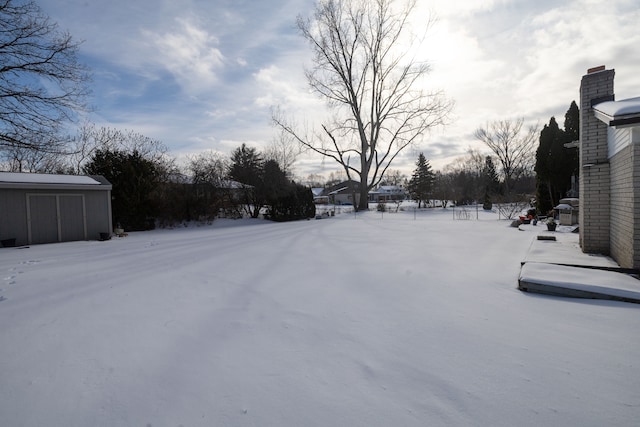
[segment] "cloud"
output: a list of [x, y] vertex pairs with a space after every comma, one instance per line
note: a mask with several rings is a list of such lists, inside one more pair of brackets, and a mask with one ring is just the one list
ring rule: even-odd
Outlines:
[[[269, 124], [269, 107], [276, 105], [300, 123], [311, 123], [328, 113], [323, 102], [308, 89], [303, 69], [312, 65], [310, 49], [296, 31], [295, 15], [311, 16], [314, 2], [310, 0], [265, 0], [261, 2], [140, 0], [114, 0], [107, 2], [88, 2], [84, 0], [38, 0], [45, 12], [82, 43], [81, 54], [93, 69], [97, 121], [141, 132], [165, 142], [176, 156], [209, 148], [228, 153], [235, 143], [250, 142], [259, 148], [272, 139], [275, 131]], [[616, 69], [616, 97], [622, 99], [640, 95], [640, 55], [636, 55], [640, 41], [638, 0], [540, 0], [527, 2], [518, 0], [433, 0], [418, 2], [413, 29], [420, 33], [431, 12], [439, 18], [427, 33], [417, 57], [429, 61], [433, 68], [425, 82], [427, 89], [441, 89], [456, 102], [452, 125], [427, 133], [418, 146], [402, 155], [392, 169], [413, 168], [418, 152], [423, 151], [436, 169], [479, 144], [473, 137], [473, 130], [493, 120], [525, 117], [528, 123], [546, 123], [552, 114], [560, 121], [572, 100], [577, 99], [581, 75], [590, 67], [603, 64]], [[303, 174], [305, 169], [334, 170], [335, 165], [318, 157], [301, 157], [298, 173]]]
[[155, 55], [151, 56], [156, 66], [166, 68], [174, 77], [181, 87], [190, 93], [210, 87], [218, 81], [218, 73], [224, 66], [225, 58], [218, 47], [219, 41], [216, 37], [200, 27], [193, 21], [183, 18], [176, 18], [177, 25], [175, 30], [162, 33], [146, 30], [141, 31]]

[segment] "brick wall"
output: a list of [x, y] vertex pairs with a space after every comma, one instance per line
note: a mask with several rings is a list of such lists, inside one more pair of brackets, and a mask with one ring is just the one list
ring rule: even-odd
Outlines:
[[[631, 268], [640, 269], [640, 221], [636, 221], [635, 219], [640, 218], [640, 141], [640, 129], [636, 128], [632, 130], [632, 142], [631, 147], [633, 154], [633, 168], [632, 177], [634, 194], [633, 215], [633, 232], [632, 236], [633, 254]], [[635, 197], [635, 195], [639, 195], [639, 197]]]
[[610, 254], [610, 167], [608, 157], [608, 146], [607, 139], [608, 127], [594, 116], [592, 101], [613, 96], [614, 70], [603, 70], [589, 73], [582, 78], [580, 89], [580, 169], [579, 185], [580, 209], [579, 215], [580, 231], [580, 243], [584, 252]]
[[610, 217], [611, 221], [610, 242], [610, 249], [611, 255], [621, 267], [632, 268], [634, 264], [634, 245], [635, 227], [634, 223], [635, 205], [633, 172], [635, 163], [634, 146], [629, 145], [610, 159], [611, 171], [611, 195]]

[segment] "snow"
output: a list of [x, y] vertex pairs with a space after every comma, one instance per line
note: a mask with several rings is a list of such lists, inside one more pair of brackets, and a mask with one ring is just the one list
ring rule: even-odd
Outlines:
[[0, 421], [7, 426], [497, 426], [633, 426], [640, 417], [640, 305], [619, 302], [569, 299], [524, 293], [517, 290], [520, 263], [526, 256], [537, 233], [519, 231], [492, 213], [479, 212], [479, 220], [456, 220], [450, 209], [431, 209], [417, 212], [346, 214], [319, 221], [272, 223], [259, 220], [217, 220], [210, 226], [138, 232], [104, 242], [90, 241], [0, 249]]
[[5, 172], [0, 172], [0, 183], [25, 183], [62, 184], [85, 185], [99, 185], [99, 182], [88, 176], [63, 175], [53, 174], [27, 173]]
[[640, 113], [640, 97], [636, 97], [618, 101], [609, 101], [603, 102], [594, 106], [593, 108], [598, 111], [612, 118], [627, 115], [636, 114]]
[[585, 266], [614, 269], [619, 267], [617, 263], [610, 257], [601, 254], [585, 253], [581, 251], [579, 244], [579, 235], [576, 231], [577, 226], [568, 226], [558, 225], [555, 232], [546, 232], [546, 225], [539, 222], [537, 226], [523, 224], [519, 226], [519, 231], [532, 232], [540, 236], [554, 237], [554, 241], [534, 239], [523, 261], [529, 263], [552, 263], [577, 266]]
[[554, 207], [554, 209], [559, 210], [571, 210], [574, 208], [570, 205], [565, 203], [562, 203]]
[[560, 265], [553, 265], [530, 262], [524, 265], [521, 272], [520, 279], [524, 281], [533, 281], [537, 283], [548, 285], [559, 286], [563, 288], [615, 296], [622, 298], [626, 298], [640, 301], [640, 285], [637, 279], [621, 273]]

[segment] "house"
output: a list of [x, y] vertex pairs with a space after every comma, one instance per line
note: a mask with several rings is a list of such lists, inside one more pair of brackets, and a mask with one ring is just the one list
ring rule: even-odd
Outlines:
[[323, 193], [318, 197], [326, 197], [329, 204], [344, 205], [352, 205], [354, 196], [355, 195], [357, 205], [359, 202], [359, 193], [360, 183], [353, 180], [347, 180], [324, 189]]
[[313, 199], [315, 204], [328, 204], [329, 202], [329, 197], [323, 194], [325, 189], [320, 187], [312, 187], [311, 190], [313, 195]]
[[579, 216], [581, 249], [587, 253], [600, 253], [610, 255], [621, 267], [640, 269], [640, 180], [640, 97], [616, 101], [614, 93], [614, 70], [607, 70], [602, 66], [588, 70], [582, 79], [580, 89], [580, 164], [579, 189], [580, 207]]
[[375, 190], [369, 192], [369, 202], [380, 203], [398, 201], [404, 200], [406, 198], [406, 194], [404, 190], [401, 186], [393, 185], [386, 186], [380, 186]]
[[0, 172], [0, 241], [6, 246], [46, 243], [106, 238], [110, 236], [112, 227], [111, 198], [111, 184], [101, 176], [82, 176], [24, 173]]

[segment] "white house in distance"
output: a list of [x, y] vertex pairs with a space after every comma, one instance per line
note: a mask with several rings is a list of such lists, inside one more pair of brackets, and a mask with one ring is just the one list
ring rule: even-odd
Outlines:
[[385, 185], [377, 187], [377, 189], [369, 192], [369, 202], [383, 202], [400, 201], [406, 199], [406, 194], [404, 190], [401, 186], [395, 185]]
[[640, 192], [640, 97], [616, 101], [613, 87], [615, 71], [601, 66], [589, 70], [582, 79], [580, 89], [580, 219], [580, 244], [584, 252], [609, 254], [623, 268], [640, 269]]
[[[359, 202], [359, 193], [360, 183], [353, 180], [341, 182], [332, 186], [322, 189], [313, 189], [315, 204], [353, 204], [353, 199], [355, 194], [356, 202]], [[403, 200], [407, 197], [404, 190], [401, 186], [393, 185], [387, 186], [380, 186], [376, 189], [368, 192], [368, 202], [380, 203]]]

